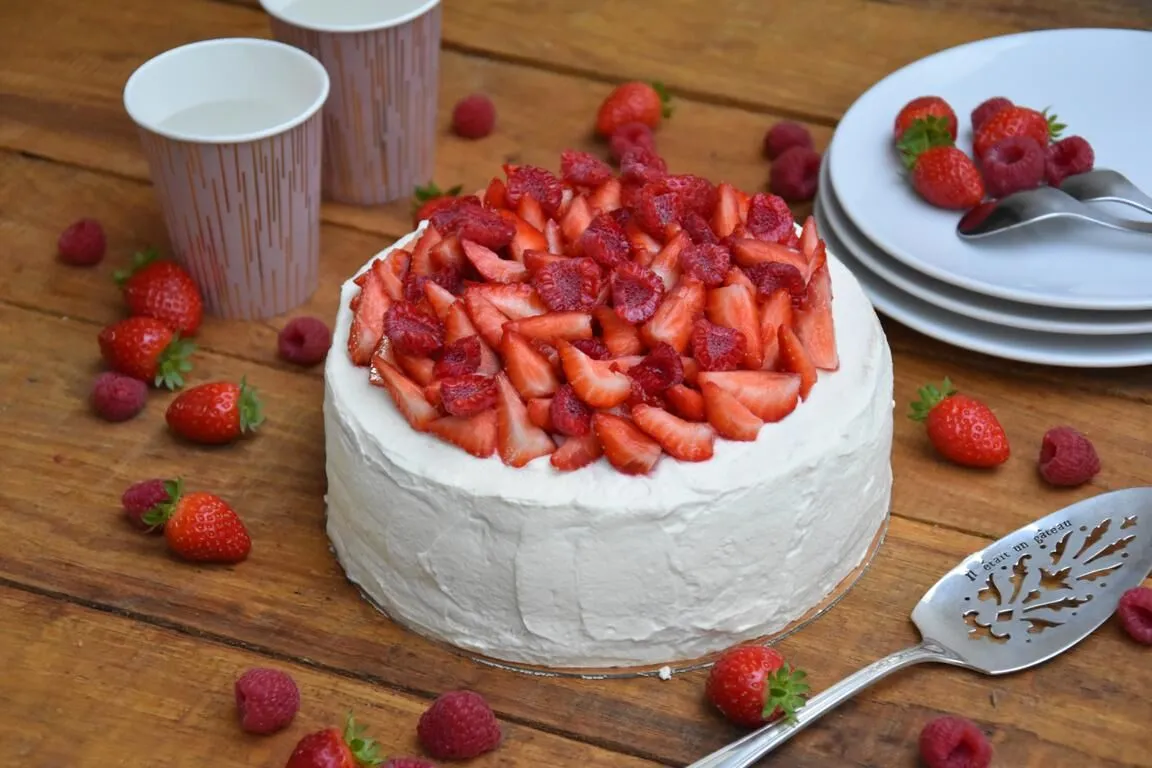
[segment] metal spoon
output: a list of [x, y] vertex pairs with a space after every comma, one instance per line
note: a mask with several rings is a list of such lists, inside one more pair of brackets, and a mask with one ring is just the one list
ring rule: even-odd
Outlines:
[[1040, 187], [1035, 189], [1012, 194], [999, 200], [980, 204], [967, 212], [957, 224], [957, 234], [964, 239], [976, 239], [1027, 226], [1041, 221], [1059, 218], [1071, 218], [1089, 222], [1113, 229], [1152, 234], [1152, 223], [1138, 222], [1120, 218], [1088, 206], [1064, 192], [1051, 187]]
[[922, 635], [922, 642], [871, 664], [817, 695], [800, 708], [793, 722], [776, 721], [692, 764], [687, 768], [747, 768], [830, 710], [891, 673], [916, 663], [933, 662], [963, 667], [990, 675], [1001, 675], [1029, 668], [1055, 657], [1084, 639], [1112, 615], [1123, 592], [1139, 585], [1152, 573], [1152, 486], [1104, 493], [1064, 508], [1018, 530], [969, 557], [937, 582], [913, 609], [912, 620]]
[[1152, 214], [1152, 197], [1146, 194], [1121, 173], [1108, 169], [1098, 169], [1069, 177], [1059, 186], [1060, 190], [1083, 202], [1114, 202], [1127, 205]]

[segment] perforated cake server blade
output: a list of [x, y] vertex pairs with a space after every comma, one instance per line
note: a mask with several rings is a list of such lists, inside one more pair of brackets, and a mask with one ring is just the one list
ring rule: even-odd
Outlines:
[[923, 641], [871, 664], [810, 699], [791, 722], [773, 722], [692, 764], [687, 768], [746, 768], [844, 701], [899, 669], [927, 661], [968, 668], [989, 675], [1001, 675], [1032, 667], [1053, 658], [1084, 639], [1112, 615], [1123, 592], [1142, 583], [1152, 572], [1152, 486], [1114, 491], [1083, 500], [1025, 526], [966, 558], [932, 587], [916, 606], [911, 615]]

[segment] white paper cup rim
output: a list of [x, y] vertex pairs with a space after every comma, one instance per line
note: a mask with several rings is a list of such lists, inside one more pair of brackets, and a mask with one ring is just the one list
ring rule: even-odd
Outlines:
[[283, 9], [286, 4], [283, 0], [259, 0], [261, 6], [268, 14], [285, 23], [298, 28], [324, 33], [359, 33], [379, 31], [402, 25], [423, 15], [439, 4], [441, 0], [428, 0], [401, 13], [388, 16], [367, 23], [334, 23], [330, 24], [304, 23], [284, 13]]

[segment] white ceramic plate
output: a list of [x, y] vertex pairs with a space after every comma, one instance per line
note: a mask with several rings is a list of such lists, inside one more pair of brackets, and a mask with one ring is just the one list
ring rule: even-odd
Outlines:
[[[825, 227], [821, 233], [830, 251], [851, 270], [878, 311], [920, 333], [955, 346], [1001, 358], [1036, 364], [1075, 368], [1125, 368], [1152, 364], [1152, 335], [1081, 336], [1041, 333], [991, 324], [949, 312], [903, 292], [879, 278], [859, 262], [832, 231]], [[814, 207], [818, 222], [827, 222], [819, 198]]]
[[[1152, 124], [1152, 99], [1138, 97], [1138, 73], [1152, 72], [1152, 32], [1097, 29], [1067, 29], [1003, 36], [949, 49], [909, 65], [880, 81], [856, 101], [841, 120], [832, 141], [830, 176], [843, 211], [866, 238], [895, 258], [924, 274], [966, 289], [1012, 301], [1055, 307], [1095, 310], [1152, 310], [1152, 236], [1057, 220], [977, 242], [961, 241], [953, 231], [960, 214], [935, 208], [922, 201], [905, 181], [893, 144], [892, 128], [895, 115], [910, 99], [931, 93], [945, 98], [956, 110], [960, 124], [959, 146], [971, 151], [970, 111], [987, 98], [1000, 95], [1040, 110], [1049, 107], [1069, 126], [1065, 135], [1081, 134], [1095, 146], [1097, 167], [1117, 168], [1144, 190], [1152, 190], [1152, 153], [1147, 150], [1147, 132], [1138, 127]], [[1108, 204], [1106, 210], [1136, 219], [1144, 215], [1135, 209]]]
[[828, 178], [828, 163], [822, 166], [818, 195], [822, 210], [821, 231], [833, 231], [844, 249], [863, 266], [885, 281], [913, 296], [943, 309], [978, 320], [1033, 331], [1079, 335], [1152, 334], [1152, 312], [1099, 312], [1069, 309], [1055, 309], [1034, 305], [1014, 303], [968, 291], [934, 279], [916, 271], [895, 260], [866, 240], [844, 215]]

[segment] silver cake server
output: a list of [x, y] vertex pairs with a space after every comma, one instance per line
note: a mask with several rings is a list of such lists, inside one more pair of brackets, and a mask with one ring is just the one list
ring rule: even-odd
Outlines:
[[841, 703], [894, 672], [914, 664], [933, 662], [968, 668], [989, 675], [1001, 675], [1029, 668], [1055, 657], [1084, 639], [1112, 615], [1123, 592], [1139, 585], [1152, 573], [1152, 486], [1113, 491], [1078, 502], [1015, 531], [981, 551], [969, 556], [928, 590], [911, 614], [923, 641], [869, 665], [810, 699], [791, 722], [775, 721], [692, 764], [687, 768], [746, 768]]
[[1093, 223], [1111, 229], [1152, 235], [1152, 223], [1121, 218], [1087, 204], [1060, 190], [1050, 187], [1040, 187], [1035, 189], [1013, 193], [998, 200], [981, 203], [964, 214], [957, 224], [956, 231], [960, 239], [974, 240], [1029, 226], [1044, 221], [1063, 218]]

